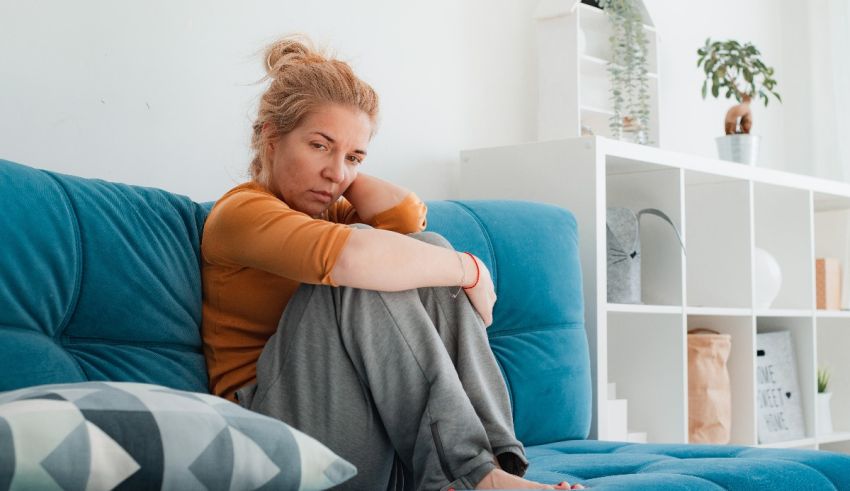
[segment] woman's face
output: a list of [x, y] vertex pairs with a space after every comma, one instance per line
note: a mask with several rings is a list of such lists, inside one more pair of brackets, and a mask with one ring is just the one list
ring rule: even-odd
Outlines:
[[270, 187], [272, 191], [293, 209], [314, 217], [319, 216], [344, 193], [357, 176], [358, 165], [365, 159], [372, 128], [368, 115], [357, 108], [335, 104], [325, 104], [311, 111], [296, 128], [271, 144], [270, 153], [272, 163]]

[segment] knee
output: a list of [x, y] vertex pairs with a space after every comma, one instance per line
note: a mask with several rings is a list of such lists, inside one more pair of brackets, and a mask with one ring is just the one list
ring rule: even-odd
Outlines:
[[427, 231], [419, 232], [408, 234], [408, 237], [414, 238], [424, 242], [442, 247], [449, 249], [454, 249], [450, 242], [445, 238], [441, 235], [435, 232]]

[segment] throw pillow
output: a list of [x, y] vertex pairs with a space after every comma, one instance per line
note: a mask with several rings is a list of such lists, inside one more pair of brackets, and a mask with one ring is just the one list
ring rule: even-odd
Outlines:
[[119, 486], [123, 489], [222, 490], [274, 489], [279, 490], [325, 489], [345, 481], [356, 474], [355, 467], [315, 440], [280, 421], [249, 411], [224, 399], [207, 394], [180, 391], [150, 384], [106, 382], [82, 383], [38, 386], [0, 393], [0, 489], [108, 490]]

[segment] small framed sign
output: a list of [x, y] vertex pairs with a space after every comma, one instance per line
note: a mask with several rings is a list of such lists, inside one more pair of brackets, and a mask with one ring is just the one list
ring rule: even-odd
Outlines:
[[757, 396], [758, 418], [758, 443], [770, 443], [805, 438], [805, 431], [802, 404], [802, 394], [799, 387], [795, 354], [790, 331], [780, 331], [757, 334]]

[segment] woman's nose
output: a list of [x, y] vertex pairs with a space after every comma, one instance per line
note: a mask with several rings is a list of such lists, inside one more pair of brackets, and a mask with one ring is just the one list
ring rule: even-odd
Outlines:
[[335, 183], [341, 183], [344, 179], [345, 168], [344, 157], [340, 157], [338, 158], [333, 158], [329, 164], [323, 169], [323, 176]]

